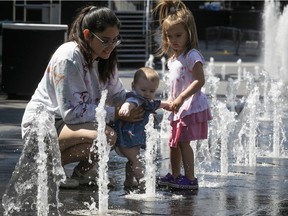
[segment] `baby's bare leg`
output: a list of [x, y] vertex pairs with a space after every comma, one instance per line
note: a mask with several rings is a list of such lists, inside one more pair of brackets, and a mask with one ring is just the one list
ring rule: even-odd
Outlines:
[[128, 160], [126, 164], [125, 171], [126, 172], [125, 177], [124, 186], [127, 187], [132, 187], [133, 185], [134, 175], [132, 166], [132, 162]]
[[137, 147], [128, 148], [124, 148], [120, 147], [119, 149], [124, 156], [130, 161], [133, 173], [141, 189], [144, 189], [145, 185], [145, 183], [143, 180], [144, 174], [143, 169], [143, 165], [140, 159], [140, 146], [135, 146]]

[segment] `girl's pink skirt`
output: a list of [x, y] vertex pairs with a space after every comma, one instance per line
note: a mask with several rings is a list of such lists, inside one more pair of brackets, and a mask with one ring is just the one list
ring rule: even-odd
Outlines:
[[208, 121], [213, 119], [212, 118], [210, 111], [210, 109], [207, 109], [201, 112], [195, 113], [194, 113], [176, 121], [173, 121], [170, 123], [171, 127], [171, 135], [169, 141], [169, 146], [172, 147], [176, 148], [178, 146], [178, 142], [186, 142], [194, 140], [207, 139], [208, 133]]

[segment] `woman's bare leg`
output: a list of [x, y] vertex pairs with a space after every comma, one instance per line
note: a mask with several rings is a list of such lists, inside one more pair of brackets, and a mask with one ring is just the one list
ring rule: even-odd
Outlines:
[[[97, 156], [90, 152], [90, 148], [93, 142], [97, 136], [97, 126], [93, 123], [83, 123], [85, 124], [71, 125], [65, 125], [62, 129], [59, 134], [59, 143], [61, 154], [61, 160], [63, 166], [67, 164], [79, 161], [79, 163], [77, 166], [77, 170], [81, 172], [82, 171], [89, 170], [93, 167], [96, 160]], [[114, 145], [116, 141], [116, 134], [113, 129], [108, 126], [107, 125], [106, 130], [107, 141], [110, 145]], [[90, 163], [89, 159], [92, 159], [94, 162]]]
[[[91, 144], [80, 144], [73, 146], [61, 152], [61, 160], [63, 165], [69, 164], [70, 163], [79, 162], [78, 166], [77, 164], [77, 169], [80, 173], [84, 173], [92, 168], [97, 160], [97, 155], [90, 153], [90, 155], [89, 155]], [[90, 156], [91, 160], [89, 160], [89, 158]]]

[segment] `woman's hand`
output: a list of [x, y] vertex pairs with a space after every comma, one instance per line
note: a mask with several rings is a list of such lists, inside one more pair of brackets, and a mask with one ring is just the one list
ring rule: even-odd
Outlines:
[[136, 122], [142, 120], [143, 120], [143, 116], [145, 111], [144, 110], [140, 105], [139, 107], [135, 108], [134, 108], [130, 111], [130, 115], [128, 116], [120, 116], [119, 113], [119, 108], [116, 109], [115, 118], [118, 119], [129, 122]]

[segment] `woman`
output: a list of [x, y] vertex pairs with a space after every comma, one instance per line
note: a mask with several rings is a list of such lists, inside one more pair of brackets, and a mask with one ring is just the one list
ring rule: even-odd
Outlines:
[[[97, 123], [95, 123], [95, 110], [101, 97], [101, 91], [107, 88], [108, 92], [106, 101], [107, 123], [111, 122], [119, 118], [129, 121], [137, 121], [142, 118], [143, 113], [143, 109], [134, 109], [129, 118], [120, 117], [116, 111], [119, 106], [124, 102], [126, 93], [117, 73], [117, 53], [115, 48], [121, 43], [119, 34], [120, 22], [113, 12], [109, 8], [103, 7], [88, 6], [82, 9], [76, 18], [71, 27], [67, 43], [62, 44], [53, 55], [47, 67], [44, 75], [29, 103], [27, 105], [22, 121], [22, 135], [24, 138], [28, 131], [33, 117], [39, 104], [46, 106], [48, 111], [52, 113], [55, 117], [55, 124], [59, 137], [59, 145], [61, 153], [61, 161], [63, 166], [67, 164], [80, 161], [74, 169], [71, 179], [67, 179], [66, 184], [62, 185], [64, 187], [75, 187], [82, 183], [89, 181], [89, 171], [95, 164], [97, 156], [91, 157], [90, 148], [93, 141], [97, 136]], [[116, 140], [116, 136], [112, 128], [107, 125], [106, 130], [107, 140], [110, 145], [114, 145]], [[89, 158], [95, 159], [90, 162]]]

